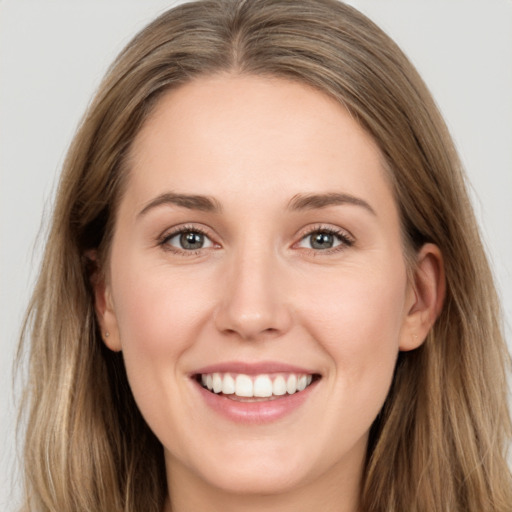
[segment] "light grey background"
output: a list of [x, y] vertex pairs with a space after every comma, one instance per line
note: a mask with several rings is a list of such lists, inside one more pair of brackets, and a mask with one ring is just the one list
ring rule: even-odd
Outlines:
[[[11, 368], [20, 323], [37, 270], [56, 181], [68, 145], [79, 120], [109, 63], [136, 32], [163, 10], [178, 3], [161, 0], [0, 0], [0, 413], [0, 510], [14, 511], [20, 478], [15, 469], [15, 408], [11, 387]], [[475, 206], [500, 290], [506, 315], [508, 340], [511, 344], [512, 297], [512, 0], [355, 0], [350, 2], [371, 17], [395, 38], [415, 64], [431, 89], [446, 118], [468, 172]]]

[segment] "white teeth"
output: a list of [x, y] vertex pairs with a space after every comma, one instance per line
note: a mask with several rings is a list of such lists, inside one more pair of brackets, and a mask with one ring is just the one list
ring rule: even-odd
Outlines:
[[286, 386], [288, 394], [294, 394], [297, 390], [297, 377], [293, 374], [292, 374], [288, 377]]
[[231, 375], [228, 374], [224, 376], [222, 388], [222, 393], [227, 395], [230, 394], [234, 394], [235, 392], [235, 381]]
[[223, 380], [220, 374], [216, 373], [214, 373], [212, 378], [213, 388], [214, 393], [218, 393], [222, 390], [223, 384]]
[[263, 374], [255, 376], [251, 376], [244, 374], [233, 375], [228, 373], [216, 373], [210, 374], [201, 374], [201, 382], [204, 387], [215, 393], [221, 393], [225, 395], [235, 395], [240, 397], [249, 398], [255, 397], [260, 398], [264, 398], [274, 396], [281, 396], [302, 391], [312, 383], [313, 377], [311, 374], [280, 374], [273, 376]]
[[235, 382], [235, 395], [242, 397], [253, 397], [253, 383], [250, 377], [246, 375], [241, 374], [237, 376]]
[[272, 382], [267, 375], [259, 375], [254, 382], [254, 388], [253, 392], [255, 397], [271, 397], [273, 389]]
[[282, 376], [277, 376], [273, 383], [272, 389], [272, 393], [277, 396], [281, 396], [286, 394], [287, 390], [286, 386], [286, 382]]

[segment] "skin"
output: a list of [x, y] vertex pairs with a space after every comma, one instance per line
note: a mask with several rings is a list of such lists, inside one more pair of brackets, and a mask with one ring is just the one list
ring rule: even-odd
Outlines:
[[[96, 307], [107, 345], [113, 350], [122, 350], [130, 384], [143, 416], [164, 446], [170, 497], [165, 509], [175, 511], [356, 511], [369, 429], [386, 398], [398, 352], [419, 347], [434, 321], [442, 300], [442, 262], [438, 249], [429, 243], [418, 252], [412, 280], [408, 280], [397, 209], [377, 145], [338, 103], [307, 86], [278, 79], [223, 74], [199, 79], [166, 94], [141, 130], [132, 147], [130, 174], [119, 208], [105, 281], [96, 283]], [[285, 417], [265, 425], [242, 425], [225, 418], [204, 404], [189, 373], [209, 364], [231, 361], [279, 361], [307, 368], [323, 376], [304, 403]], [[292, 209], [289, 202], [301, 194], [347, 194], [369, 205], [343, 203]], [[215, 212], [169, 203], [147, 206], [165, 193], [208, 196], [221, 208]], [[205, 247], [196, 251], [180, 250], [179, 237], [166, 237], [179, 227], [206, 232]], [[333, 249], [314, 249], [311, 244], [310, 232], [336, 230]]]

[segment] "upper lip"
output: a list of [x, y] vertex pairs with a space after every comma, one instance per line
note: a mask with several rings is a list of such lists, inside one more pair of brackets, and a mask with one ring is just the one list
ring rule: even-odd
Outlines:
[[318, 373], [310, 369], [286, 363], [274, 361], [251, 362], [233, 361], [226, 361], [202, 367], [191, 373], [191, 375], [218, 373], [233, 373], [250, 375], [276, 373], [293, 373], [311, 375]]

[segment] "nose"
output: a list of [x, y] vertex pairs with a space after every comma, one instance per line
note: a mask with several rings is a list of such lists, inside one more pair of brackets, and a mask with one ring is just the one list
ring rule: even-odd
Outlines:
[[220, 292], [220, 299], [214, 318], [217, 329], [225, 334], [235, 335], [245, 340], [256, 340], [277, 337], [283, 334], [291, 327], [292, 317], [290, 305], [286, 296], [286, 286], [275, 255], [265, 251], [253, 251], [247, 250], [233, 258], [230, 262], [223, 288]]

